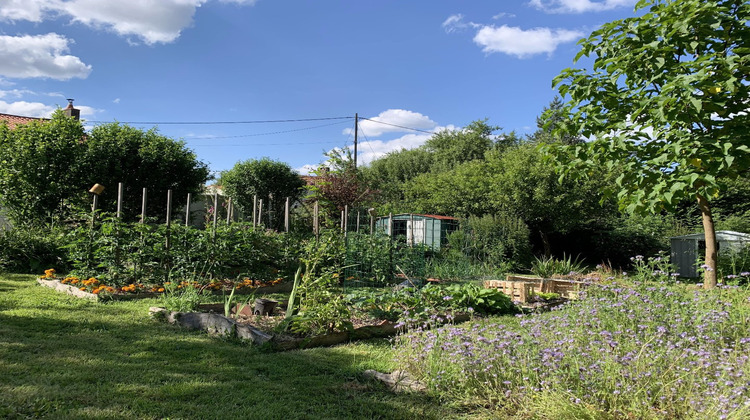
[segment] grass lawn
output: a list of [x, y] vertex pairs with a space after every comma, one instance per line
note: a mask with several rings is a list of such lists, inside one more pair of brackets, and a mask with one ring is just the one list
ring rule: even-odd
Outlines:
[[212, 338], [202, 333], [187, 331], [149, 319], [147, 308], [158, 301], [148, 300], [100, 304], [74, 298], [37, 285], [34, 276], [6, 274], [0, 276], [0, 418], [199, 418], [285, 419], [352, 418], [364, 419], [383, 418], [456, 418], [466, 415], [440, 406], [437, 401], [418, 394], [392, 394], [380, 384], [362, 377], [365, 370], [391, 371], [393, 353], [386, 340], [365, 342], [334, 347], [282, 353], [265, 353], [245, 344]]

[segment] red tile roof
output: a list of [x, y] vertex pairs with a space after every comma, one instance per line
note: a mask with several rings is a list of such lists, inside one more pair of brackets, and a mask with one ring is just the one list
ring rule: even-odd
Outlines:
[[33, 121], [44, 120], [47, 119], [41, 118], [29, 117], [19, 116], [8, 114], [0, 113], [0, 122], [5, 121], [8, 123], [9, 128], [13, 129], [17, 126], [23, 124], [27, 124]]

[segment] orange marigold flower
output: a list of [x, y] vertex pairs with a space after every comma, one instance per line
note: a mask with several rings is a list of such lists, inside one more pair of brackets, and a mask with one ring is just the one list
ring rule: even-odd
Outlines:
[[166, 290], [162, 287], [159, 287], [157, 291], [161, 293], [162, 293]]
[[86, 287], [80, 287], [79, 290], [84, 291], [86, 290]]

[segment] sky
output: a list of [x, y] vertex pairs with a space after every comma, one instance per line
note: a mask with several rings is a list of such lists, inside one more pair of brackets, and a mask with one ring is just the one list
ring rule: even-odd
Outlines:
[[325, 160], [325, 151], [354, 145], [354, 114], [360, 117], [358, 128], [358, 164], [365, 164], [393, 150], [420, 146], [437, 130], [459, 129], [478, 119], [524, 136], [536, 130], [536, 118], [557, 94], [551, 80], [567, 67], [586, 67], [586, 59], [573, 63], [579, 47], [576, 43], [603, 23], [634, 15], [635, 0], [508, 0], [504, 1], [394, 0], [369, 1], [289, 0], [0, 0], [0, 113], [44, 118], [73, 98], [87, 127], [115, 121], [147, 129], [156, 127], [161, 134], [184, 141], [215, 173], [232, 168], [239, 161], [270, 157], [305, 173]]

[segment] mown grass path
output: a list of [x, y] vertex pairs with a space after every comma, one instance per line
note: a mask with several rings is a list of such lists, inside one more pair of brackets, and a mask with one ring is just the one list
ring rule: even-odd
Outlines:
[[281, 353], [266, 353], [242, 343], [225, 341], [150, 320], [147, 308], [156, 304], [154, 300], [100, 304], [74, 298], [36, 285], [34, 275], [0, 275], [0, 418], [74, 418], [267, 419], [276, 418], [293, 419], [454, 418], [459, 416], [426, 397], [416, 394], [395, 395], [361, 375], [366, 368], [390, 372], [393, 353], [387, 341], [376, 341], [319, 349]]

